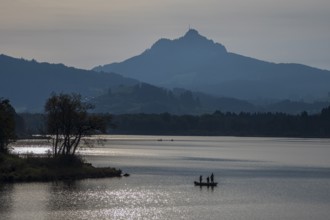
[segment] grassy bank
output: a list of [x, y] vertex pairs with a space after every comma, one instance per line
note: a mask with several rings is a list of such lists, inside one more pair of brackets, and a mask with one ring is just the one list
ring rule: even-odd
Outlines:
[[114, 168], [107, 167], [105, 168], [98, 168], [94, 167], [90, 164], [86, 163], [78, 156], [40, 157], [32, 155], [27, 155], [24, 157], [19, 157], [18, 155], [6, 154], [0, 154], [0, 182], [21, 182], [44, 181], [73, 180], [89, 178], [121, 177], [121, 171]]

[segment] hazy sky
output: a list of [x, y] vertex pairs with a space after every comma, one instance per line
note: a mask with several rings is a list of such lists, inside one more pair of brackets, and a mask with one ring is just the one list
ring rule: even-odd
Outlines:
[[182, 36], [188, 29], [189, 25], [197, 30], [206, 37], [223, 44], [228, 51], [264, 60], [276, 62], [296, 62], [330, 70], [330, 0], [177, 0], [11, 0], [0, 0], [0, 53], [23, 58], [54, 63], [63, 63], [67, 65], [82, 68], [91, 68], [97, 65], [120, 61], [139, 54], [152, 45], [157, 39], [164, 38], [173, 39]]

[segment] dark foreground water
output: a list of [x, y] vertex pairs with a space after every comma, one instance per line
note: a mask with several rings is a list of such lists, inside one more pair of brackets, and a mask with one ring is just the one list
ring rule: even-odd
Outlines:
[[[128, 178], [91, 179], [66, 183], [29, 183], [4, 185], [0, 186], [0, 219], [137, 219], [276, 219], [330, 219], [330, 139], [241, 138], [231, 137], [165, 137], [143, 136], [104, 136], [106, 142], [92, 149], [84, 149], [80, 153], [96, 166], [113, 166], [131, 174]], [[194, 187], [193, 182], [201, 175], [205, 176], [215, 173], [215, 180], [219, 183], [217, 188]], [[17, 148], [16, 152], [28, 150], [37, 152], [44, 151], [46, 147], [32, 146], [28, 148]]]

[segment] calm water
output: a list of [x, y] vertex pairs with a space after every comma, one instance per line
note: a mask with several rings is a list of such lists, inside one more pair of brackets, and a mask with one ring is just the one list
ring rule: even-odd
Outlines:
[[[83, 149], [80, 153], [96, 166], [114, 166], [132, 175], [127, 178], [92, 179], [74, 182], [13, 184], [0, 186], [0, 219], [163, 219], [291, 219], [330, 219], [330, 139], [243, 138], [229, 137], [166, 137], [144, 136], [104, 136], [106, 142], [92, 149]], [[195, 187], [192, 182], [202, 175], [206, 178], [213, 171], [215, 178], [219, 185], [215, 189]], [[47, 149], [43, 146], [32, 146], [25, 148], [17, 148], [16, 151], [30, 151], [41, 152]]]

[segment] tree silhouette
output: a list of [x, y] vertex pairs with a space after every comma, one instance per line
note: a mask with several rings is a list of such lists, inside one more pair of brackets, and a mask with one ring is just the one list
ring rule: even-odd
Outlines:
[[91, 115], [86, 112], [94, 107], [92, 105], [82, 102], [80, 95], [76, 94], [53, 94], [47, 101], [45, 106], [47, 132], [51, 135], [53, 143], [53, 156], [62, 155], [74, 155], [79, 147], [80, 142], [83, 137], [90, 135], [96, 132], [105, 132], [106, 128], [106, 122], [101, 116]]
[[0, 98], [0, 153], [7, 153], [8, 151], [8, 147], [7, 149], [8, 144], [16, 139], [15, 130], [15, 111], [11, 105], [10, 104], [9, 100]]

